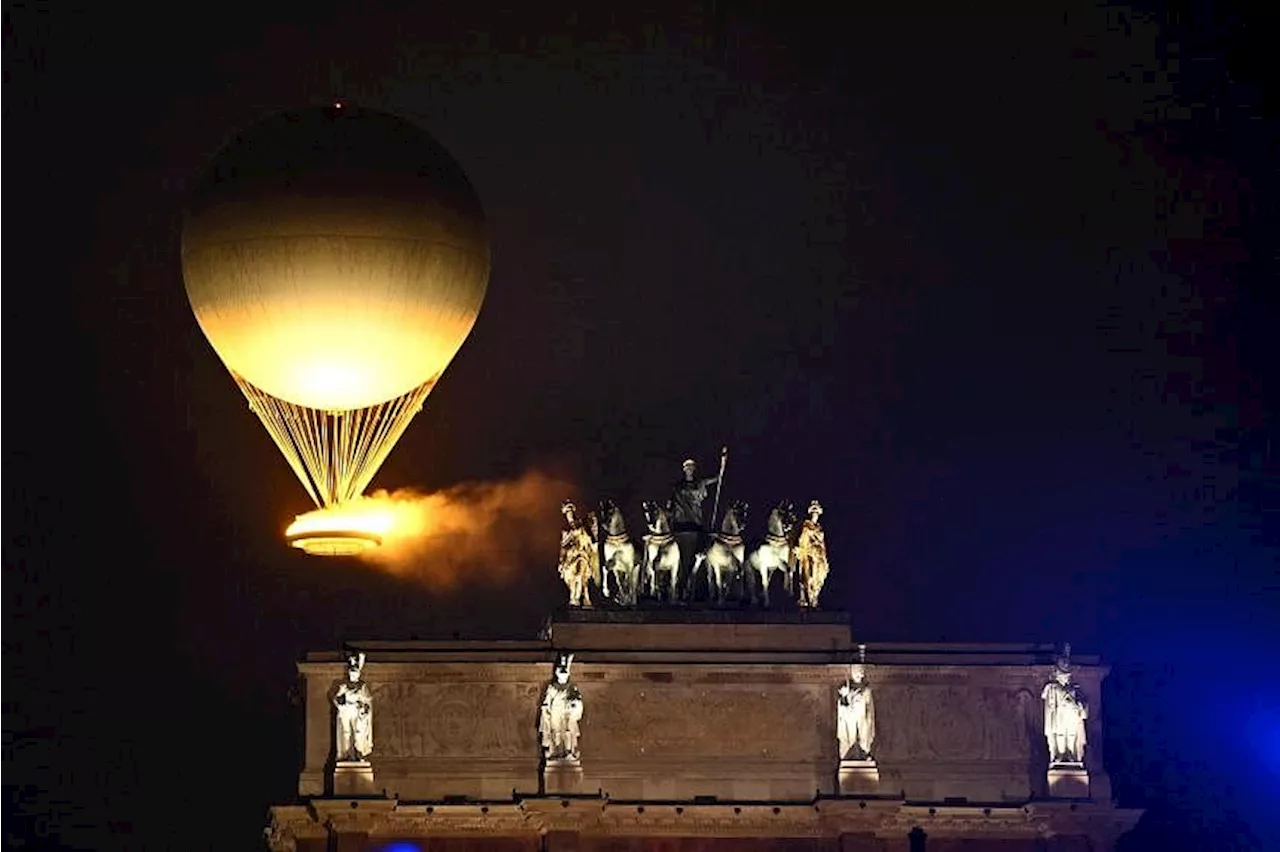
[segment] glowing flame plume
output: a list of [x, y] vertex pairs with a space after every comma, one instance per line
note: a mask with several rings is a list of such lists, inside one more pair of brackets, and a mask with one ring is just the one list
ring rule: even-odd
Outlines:
[[429, 494], [405, 490], [389, 493], [382, 491], [341, 504], [299, 515], [285, 532], [291, 545], [314, 555], [357, 556], [375, 568], [437, 588], [450, 588], [467, 577], [502, 582], [519, 564], [554, 564], [560, 539], [553, 531], [559, 527], [561, 500], [577, 495], [577, 488], [569, 482], [535, 470], [511, 481], [467, 483]]

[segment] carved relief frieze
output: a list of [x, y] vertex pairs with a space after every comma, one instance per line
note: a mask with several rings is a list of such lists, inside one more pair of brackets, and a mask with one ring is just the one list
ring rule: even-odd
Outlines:
[[536, 715], [539, 687], [536, 683], [448, 683], [402, 681], [379, 683], [373, 691], [380, 710], [379, 724], [375, 731], [376, 755], [388, 758], [474, 757], [503, 758], [536, 753]]
[[583, 718], [584, 737], [592, 742], [592, 759], [625, 760], [648, 756], [677, 755], [689, 760], [701, 757], [746, 757], [787, 758], [809, 760], [834, 749], [825, 740], [831, 737], [831, 711], [823, 705], [825, 692], [792, 686], [698, 688], [694, 686], [657, 687], [631, 683], [613, 683], [582, 687], [593, 711]]
[[1034, 700], [1028, 691], [996, 686], [966, 685], [962, 683], [917, 683], [901, 685], [883, 684], [877, 693], [879, 726], [878, 731], [878, 758], [888, 762], [958, 762], [980, 760], [1026, 760], [1030, 752], [1029, 721]]

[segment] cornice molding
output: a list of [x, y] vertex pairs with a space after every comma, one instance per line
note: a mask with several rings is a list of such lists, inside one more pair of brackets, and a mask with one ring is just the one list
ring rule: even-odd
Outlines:
[[737, 803], [647, 802], [548, 796], [509, 802], [472, 802], [453, 804], [402, 804], [388, 799], [316, 799], [306, 806], [274, 807], [266, 834], [272, 852], [295, 852], [297, 839], [326, 837], [328, 833], [360, 833], [384, 837], [461, 836], [518, 836], [565, 832], [597, 836], [632, 837], [678, 836], [755, 837], [837, 837], [843, 834], [869, 834], [884, 838], [902, 837], [918, 826], [935, 837], [1040, 838], [1068, 835], [1089, 836], [1108, 844], [1135, 826], [1142, 811], [1116, 808], [1106, 804], [1036, 802], [1023, 805], [934, 805], [873, 798], [820, 798], [808, 803]]

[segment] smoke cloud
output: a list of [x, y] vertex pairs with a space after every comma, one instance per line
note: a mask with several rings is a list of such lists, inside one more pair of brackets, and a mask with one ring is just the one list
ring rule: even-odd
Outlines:
[[465, 483], [434, 493], [422, 493], [409, 489], [376, 492], [361, 500], [377, 510], [390, 512], [393, 519], [380, 547], [366, 551], [361, 558], [369, 564], [403, 578], [416, 580], [437, 589], [448, 589], [464, 583], [502, 584], [531, 563], [551, 570], [558, 555], [561, 501], [576, 494], [573, 484], [536, 470], [510, 481]]

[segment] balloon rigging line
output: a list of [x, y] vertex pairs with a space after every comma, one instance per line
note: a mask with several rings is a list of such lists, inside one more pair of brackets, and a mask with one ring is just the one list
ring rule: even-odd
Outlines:
[[323, 508], [344, 502], [360, 496], [422, 405], [436, 382], [437, 375], [405, 394], [374, 406], [343, 411], [323, 411], [293, 404], [268, 394], [233, 372], [238, 386], [316, 505]]

